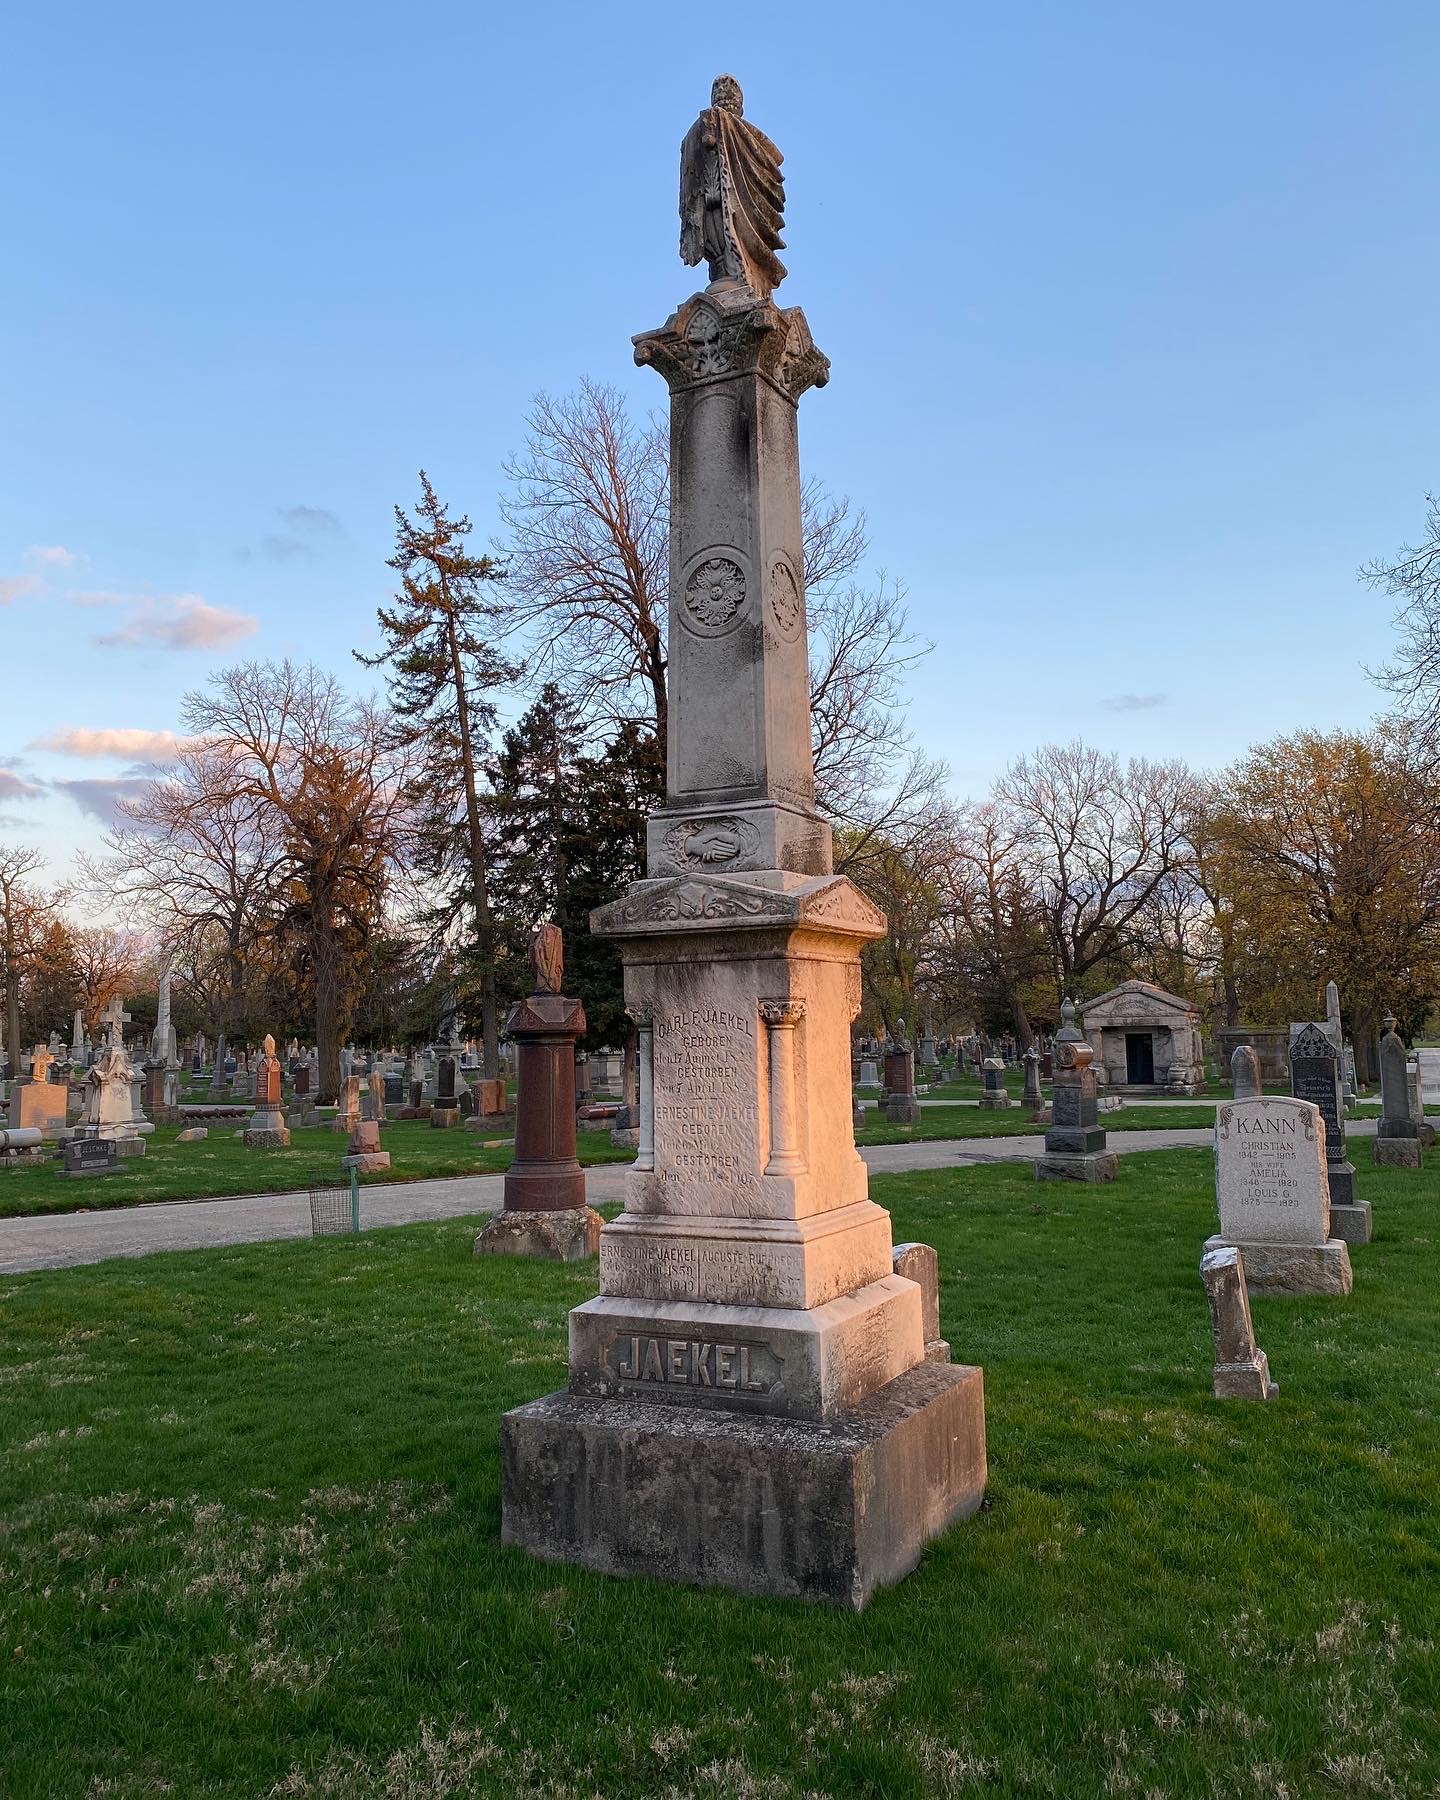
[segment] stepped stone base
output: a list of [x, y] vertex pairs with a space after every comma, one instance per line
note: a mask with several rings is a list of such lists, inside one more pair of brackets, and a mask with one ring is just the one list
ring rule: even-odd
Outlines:
[[[1312, 1295], [1341, 1297], [1352, 1292], [1353, 1276], [1347, 1246], [1336, 1237], [1321, 1245], [1246, 1243], [1238, 1246], [1242, 1253], [1248, 1291], [1252, 1295], [1279, 1297]], [[1205, 1241], [1204, 1251], [1226, 1247], [1227, 1241], [1217, 1235]]]
[[1213, 1377], [1213, 1391], [1216, 1398], [1236, 1398], [1266, 1401], [1278, 1398], [1279, 1386], [1270, 1377], [1268, 1359], [1265, 1352], [1257, 1350], [1254, 1360], [1240, 1363], [1223, 1363], [1215, 1365]]
[[532, 1257], [569, 1263], [598, 1256], [602, 1218], [594, 1209], [584, 1206], [543, 1211], [506, 1210], [496, 1214], [475, 1239], [474, 1253]]
[[1376, 1166], [1382, 1167], [1423, 1168], [1423, 1148], [1420, 1138], [1382, 1138], [1377, 1136], [1373, 1141], [1373, 1158]]
[[1372, 1234], [1372, 1207], [1370, 1202], [1361, 1201], [1345, 1205], [1332, 1204], [1330, 1211], [1330, 1226], [1332, 1237], [1347, 1244], [1362, 1245], [1370, 1243]]
[[886, 1099], [884, 1103], [884, 1116], [888, 1124], [911, 1124], [920, 1122], [922, 1114], [918, 1101], [912, 1095], [896, 1095]]
[[1118, 1173], [1118, 1158], [1115, 1152], [1101, 1152], [1087, 1154], [1058, 1152], [1048, 1153], [1034, 1162], [1034, 1172], [1036, 1180], [1064, 1180], [1091, 1183], [1107, 1182], [1115, 1179]]
[[860, 1610], [876, 1590], [901, 1579], [916, 1565], [927, 1542], [981, 1507], [986, 1480], [982, 1370], [924, 1361], [829, 1423], [556, 1392], [502, 1417], [503, 1541], [546, 1560], [575, 1563], [610, 1574], [647, 1576], [752, 1594], [797, 1597]]

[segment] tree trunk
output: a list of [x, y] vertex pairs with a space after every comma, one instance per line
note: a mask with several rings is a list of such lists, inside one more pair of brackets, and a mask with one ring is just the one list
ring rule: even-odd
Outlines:
[[1011, 992], [1011, 1011], [1014, 1029], [1021, 1056], [1031, 1048], [1035, 1041], [1035, 1036], [1025, 1006], [1018, 992]]
[[338, 1101], [340, 1076], [338, 1034], [339, 982], [333, 932], [328, 931], [317, 935], [312, 947], [316, 987], [316, 1009], [317, 1083], [319, 1103], [328, 1104]]
[[500, 1074], [494, 928], [488, 892], [485, 842], [479, 813], [474, 756], [469, 723], [467, 687], [453, 617], [447, 614], [447, 631], [460, 734], [477, 947], [481, 964], [482, 1005], [483, 1071], [486, 1079], [495, 1080]]
[[1379, 1015], [1377, 1009], [1366, 1005], [1352, 1008], [1352, 1027], [1357, 1086], [1374, 1087], [1378, 1082], [1378, 1055]]
[[19, 996], [19, 976], [12, 962], [8, 962], [6, 980], [6, 1056], [8, 1060], [10, 1079], [18, 1079], [21, 1072], [20, 1049]]

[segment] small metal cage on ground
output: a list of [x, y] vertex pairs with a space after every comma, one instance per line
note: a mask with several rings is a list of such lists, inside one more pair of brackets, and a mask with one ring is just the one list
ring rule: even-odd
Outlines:
[[349, 1186], [309, 1190], [312, 1237], [355, 1233], [359, 1232], [358, 1175], [352, 1170]]

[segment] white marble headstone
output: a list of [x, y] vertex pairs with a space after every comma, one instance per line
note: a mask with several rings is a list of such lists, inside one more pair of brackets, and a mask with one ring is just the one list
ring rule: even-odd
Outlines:
[[1322, 1245], [1330, 1238], [1330, 1200], [1325, 1158], [1325, 1128], [1319, 1109], [1309, 1102], [1283, 1097], [1259, 1096], [1223, 1104], [1218, 1110], [1215, 1140], [1216, 1178], [1221, 1237], [1226, 1243]]

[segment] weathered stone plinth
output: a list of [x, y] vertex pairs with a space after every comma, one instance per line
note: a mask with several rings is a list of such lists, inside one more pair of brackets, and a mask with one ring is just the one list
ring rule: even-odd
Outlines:
[[891, 1094], [886, 1097], [882, 1109], [886, 1122], [892, 1124], [911, 1124], [918, 1123], [922, 1116], [921, 1108], [916, 1096], [912, 1094]]
[[253, 1113], [243, 1132], [243, 1142], [247, 1148], [287, 1148], [291, 1141], [290, 1133], [286, 1126], [283, 1113], [277, 1108], [261, 1107]]
[[443, 1107], [433, 1104], [429, 1113], [429, 1122], [434, 1129], [458, 1129], [461, 1125], [461, 1114], [458, 1107]]
[[1333, 1237], [1349, 1245], [1364, 1245], [1371, 1241], [1373, 1226], [1371, 1202], [1356, 1201], [1345, 1205], [1332, 1204], [1330, 1210], [1330, 1230]]
[[531, 1257], [562, 1262], [582, 1261], [598, 1254], [603, 1221], [598, 1213], [587, 1206], [533, 1211], [507, 1209], [495, 1215], [477, 1236], [473, 1253]]
[[[1319, 1245], [1249, 1242], [1233, 1246], [1242, 1251], [1249, 1293], [1263, 1297], [1344, 1296], [1352, 1292], [1353, 1276], [1347, 1246], [1336, 1238]], [[1205, 1241], [1205, 1252], [1226, 1247], [1230, 1241], [1217, 1235]]]
[[798, 1597], [856, 1609], [914, 1568], [926, 1543], [981, 1506], [986, 1484], [983, 1383], [980, 1369], [924, 1361], [828, 1423], [557, 1392], [502, 1418], [503, 1541], [546, 1559], [572, 1562], [608, 1573], [656, 1577], [754, 1594]]
[[1376, 1136], [1372, 1145], [1374, 1165], [1378, 1167], [1408, 1168], [1417, 1169], [1422, 1168], [1424, 1163], [1423, 1148], [1419, 1137], [1382, 1137]]
[[1091, 1183], [1107, 1182], [1116, 1179], [1118, 1172], [1118, 1159], [1115, 1153], [1103, 1150], [1087, 1153], [1052, 1152], [1048, 1151], [1034, 1162], [1034, 1175], [1037, 1180], [1060, 1180]]

